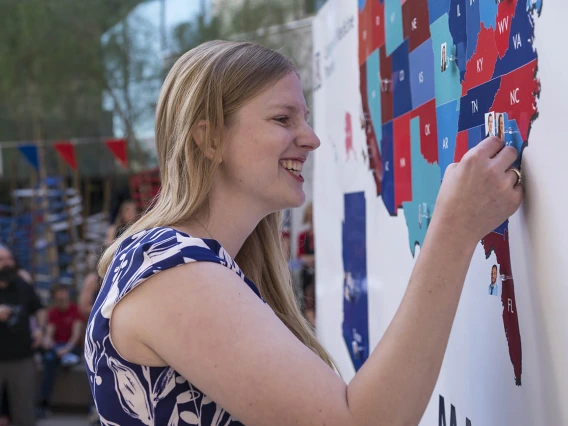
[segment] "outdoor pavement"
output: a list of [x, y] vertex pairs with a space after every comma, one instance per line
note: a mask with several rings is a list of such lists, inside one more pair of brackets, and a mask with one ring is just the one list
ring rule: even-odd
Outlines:
[[54, 415], [44, 419], [38, 421], [37, 426], [89, 426], [88, 420], [86, 415], [81, 416], [73, 415]]

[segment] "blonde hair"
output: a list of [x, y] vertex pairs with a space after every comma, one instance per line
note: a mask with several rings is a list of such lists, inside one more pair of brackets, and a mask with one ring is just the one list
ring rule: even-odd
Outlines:
[[[161, 189], [152, 208], [148, 211], [105, 251], [99, 264], [99, 275], [104, 276], [118, 247], [124, 239], [144, 229], [162, 226], [173, 226], [189, 222], [206, 206], [214, 174], [218, 164], [227, 121], [238, 109], [268, 86], [297, 70], [289, 59], [277, 52], [256, 44], [241, 42], [211, 41], [196, 47], [179, 58], [168, 74], [161, 90], [156, 113], [156, 141], [161, 177]], [[302, 315], [295, 297], [281, 241], [281, 212], [268, 215], [263, 218], [245, 242], [235, 259], [247, 277], [257, 285], [262, 296], [280, 319], [296, 337], [332, 368], [336, 369], [332, 359], [315, 337], [312, 327]], [[206, 119], [205, 136], [202, 146], [198, 146], [193, 137], [197, 124]], [[204, 156], [206, 152], [214, 152], [212, 160]]]

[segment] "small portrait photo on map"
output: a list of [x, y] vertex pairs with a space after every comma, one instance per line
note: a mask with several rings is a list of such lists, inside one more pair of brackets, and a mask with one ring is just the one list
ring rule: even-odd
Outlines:
[[494, 112], [490, 112], [485, 114], [485, 133], [486, 133], [485, 137], [495, 136], [495, 114]]
[[363, 359], [364, 356], [365, 357], [365, 348], [362, 344], [362, 336], [358, 333], [356, 329], [352, 329], [352, 340], [351, 342], [353, 354], [355, 359]]
[[447, 67], [447, 43], [443, 43], [442, 45], [441, 43], [441, 72], [442, 72], [446, 71]]
[[503, 141], [505, 140], [505, 117], [504, 113], [497, 113], [496, 112], [495, 117], [496, 136]]
[[354, 303], [358, 302], [361, 297], [367, 293], [367, 281], [366, 277], [359, 277], [355, 276], [350, 272], [346, 270], [344, 277], [344, 300], [347, 302]]
[[498, 269], [497, 265], [493, 264], [491, 271], [491, 280], [490, 284], [488, 288], [488, 294], [492, 296], [498, 296], [499, 294], [499, 282], [500, 282], [498, 273]]

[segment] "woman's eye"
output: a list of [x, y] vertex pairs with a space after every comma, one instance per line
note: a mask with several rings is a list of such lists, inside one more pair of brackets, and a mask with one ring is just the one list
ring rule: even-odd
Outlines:
[[275, 120], [283, 124], [285, 124], [289, 121], [289, 117], [287, 116], [278, 116], [280, 117], [276, 117]]

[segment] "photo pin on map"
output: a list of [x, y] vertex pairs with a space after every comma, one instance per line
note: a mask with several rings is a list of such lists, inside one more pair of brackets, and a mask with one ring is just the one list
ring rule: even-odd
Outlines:
[[385, 79], [380, 79], [381, 91], [386, 92], [391, 91], [391, 86], [392, 80], [387, 78], [383, 78]]
[[426, 222], [426, 227], [431, 217], [430, 213], [429, 215], [428, 207], [427, 203], [419, 203], [418, 206], [418, 218], [419, 228], [422, 229], [423, 222]]
[[457, 64], [458, 57], [456, 56], [451, 55], [447, 58], [448, 62], [450, 61], [453, 61]]

